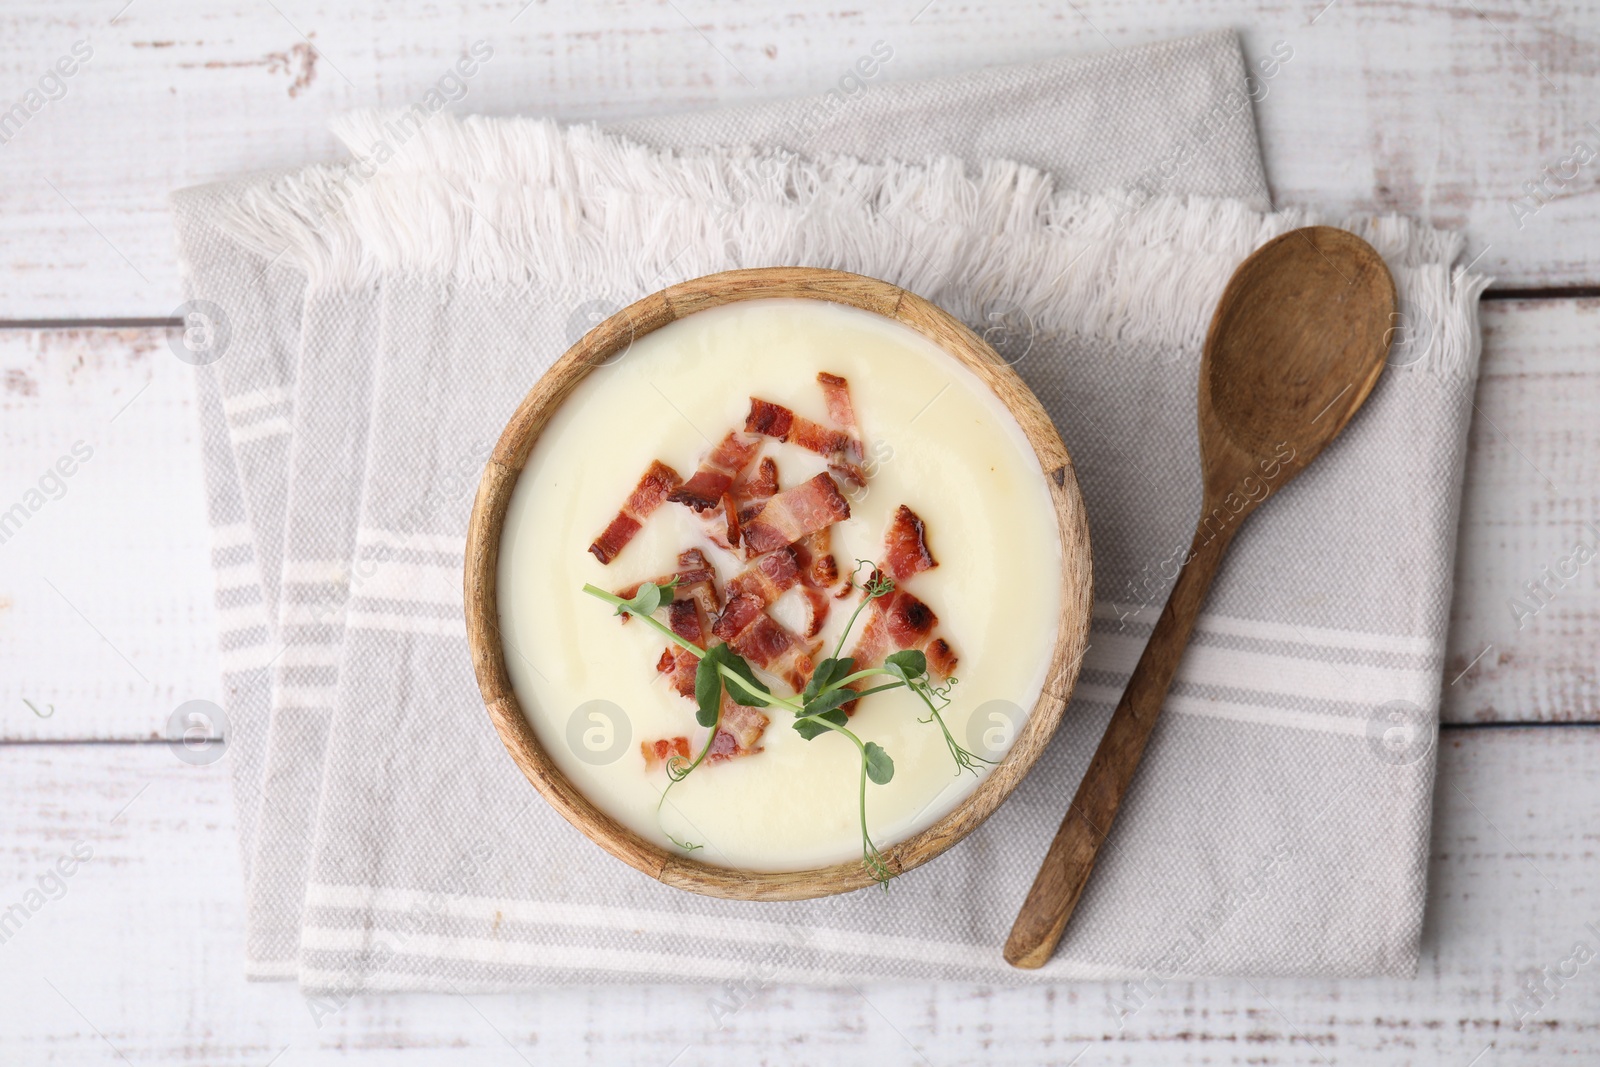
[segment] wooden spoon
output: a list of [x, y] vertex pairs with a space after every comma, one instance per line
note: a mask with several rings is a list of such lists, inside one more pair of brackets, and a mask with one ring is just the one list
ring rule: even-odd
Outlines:
[[1180, 574], [1014, 924], [1004, 950], [1005, 960], [1020, 968], [1041, 968], [1058, 945], [1139, 763], [1204, 600], [1226, 550], [1246, 516], [1314, 459], [1338, 434], [1370, 394], [1385, 364], [1396, 301], [1394, 283], [1380, 255], [1362, 239], [1337, 228], [1318, 226], [1291, 231], [1266, 243], [1237, 268], [1223, 293], [1207, 334], [1199, 379], [1198, 420], [1204, 488], [1202, 514]]

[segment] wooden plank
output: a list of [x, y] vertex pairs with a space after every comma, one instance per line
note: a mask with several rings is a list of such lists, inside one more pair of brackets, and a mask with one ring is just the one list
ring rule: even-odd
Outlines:
[[[1576, 301], [1496, 301], [1483, 304], [1485, 351], [1469, 443], [1468, 476], [1463, 505], [1443, 710], [1447, 721], [1600, 720], [1600, 418], [1600, 361], [1595, 358], [1600, 330], [1600, 300]], [[1530, 592], [1528, 582], [1544, 584]]]
[[56, 5], [30, 5], [10, 13], [0, 44], [0, 85], [20, 99], [82, 40], [94, 53], [9, 138], [0, 159], [0, 319], [169, 315], [180, 299], [166, 199], [172, 189], [239, 173], [336, 158], [340, 152], [325, 128], [329, 114], [358, 106], [406, 107], [438, 82], [469, 43], [482, 38], [495, 49], [453, 108], [491, 113], [550, 113], [569, 119], [616, 117], [827, 91], [879, 39], [895, 50], [881, 77], [902, 79], [1141, 43], [1217, 27], [1240, 27], [1252, 62], [1291, 50], [1256, 107], [1267, 169], [1280, 201], [1339, 213], [1353, 209], [1400, 210], [1468, 231], [1470, 255], [1505, 284], [1548, 285], [1600, 281], [1600, 199], [1592, 196], [1599, 160], [1561, 186], [1552, 178], [1536, 214], [1519, 216], [1512, 204], [1547, 165], [1559, 173], [1578, 140], [1600, 149], [1600, 129], [1590, 128], [1600, 77], [1583, 30], [1594, 4], [1571, 4], [1535, 21], [1505, 0], [1456, 7], [1422, 2], [1284, 4], [1281, 0], [1208, 0], [1178, 8], [1160, 0], [1011, 3], [1002, 16], [972, 0], [924, 0], [873, 10], [755, 0], [732, 9], [648, 0], [582, 5], [471, 2], [407, 12], [404, 18], [316, 0], [285, 4], [181, 2], [130, 5], [111, 22]]
[[[742, 993], [699, 987], [557, 989], [512, 995], [360, 997], [319, 1026], [292, 986], [241, 980], [241, 898], [224, 760], [206, 767], [183, 764], [160, 745], [0, 746], [0, 778], [25, 802], [0, 806], [0, 832], [12, 874], [0, 884], [0, 908], [8, 907], [74, 846], [93, 852], [0, 946], [0, 1063], [119, 1062], [113, 1048], [133, 1063], [267, 1064], [352, 1063], [456, 1063], [667, 1064], [827, 1063], [1040, 1064], [1082, 1064], [1468, 1064], [1492, 1042], [1494, 1065], [1595, 1062], [1600, 1056], [1600, 965], [1583, 965], [1522, 1031], [1515, 1029], [1520, 984], [1546, 967], [1558, 969], [1578, 941], [1600, 952], [1600, 864], [1593, 833], [1600, 820], [1600, 728], [1447, 730], [1442, 744], [1424, 958], [1415, 980], [1220, 980], [1167, 983], [1118, 1026], [1121, 983], [1074, 983], [1028, 990], [917, 984], [826, 991], [765, 985], [756, 974]], [[739, 1008], [717, 1021], [711, 997]]]
[[6, 740], [136, 738], [162, 737], [168, 718], [185, 700], [219, 698], [209, 533], [202, 490], [191, 368], [174, 357], [161, 330], [0, 332], [0, 454], [6, 456], [0, 486], [0, 737]]

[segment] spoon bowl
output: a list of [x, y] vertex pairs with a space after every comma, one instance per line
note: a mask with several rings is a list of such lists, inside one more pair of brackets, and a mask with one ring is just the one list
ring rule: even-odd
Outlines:
[[1202, 458], [1236, 461], [1246, 456], [1259, 460], [1278, 455], [1286, 441], [1298, 458], [1289, 464], [1291, 476], [1335, 438], [1370, 393], [1383, 369], [1396, 303], [1394, 282], [1380, 255], [1364, 240], [1337, 227], [1317, 226], [1290, 231], [1266, 243], [1237, 268], [1224, 291], [1208, 331], [1201, 370], [1199, 402]]
[[1394, 282], [1380, 255], [1359, 236], [1321, 225], [1292, 231], [1267, 242], [1236, 269], [1220, 300], [1206, 338], [1198, 386], [1199, 437], [1204, 485], [1202, 510], [1190, 548], [1167, 601], [1014, 924], [1004, 950], [1005, 960], [1023, 969], [1043, 966], [1058, 946], [1141, 759], [1211, 583], [1243, 520], [1324, 450], [1368, 398], [1385, 364], [1396, 303]]

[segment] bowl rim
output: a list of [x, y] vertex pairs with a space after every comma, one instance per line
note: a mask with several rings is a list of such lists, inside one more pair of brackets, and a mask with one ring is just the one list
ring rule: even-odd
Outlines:
[[501, 535], [514, 486], [550, 416], [590, 372], [624, 354], [637, 338], [699, 311], [744, 300], [782, 298], [818, 299], [872, 312], [912, 328], [975, 374], [1007, 408], [1032, 446], [1056, 516], [1063, 569], [1056, 642], [1040, 694], [1004, 760], [987, 770], [962, 803], [932, 825], [881, 850], [883, 860], [897, 876], [945, 852], [992, 815], [1038, 761], [1061, 722], [1086, 650], [1092, 610], [1092, 568], [1086, 512], [1070, 455], [1040, 401], [1010, 366], [972, 330], [933, 303], [884, 281], [843, 271], [797, 267], [769, 267], [715, 273], [672, 285], [619, 310], [585, 334], [534, 383], [506, 425], [483, 471], [469, 520], [464, 569], [464, 611], [474, 670], [491, 721], [515, 763], [549, 804], [583, 834], [617, 858], [666, 885], [710, 896], [749, 900], [797, 900], [843, 893], [875, 883], [859, 859], [793, 872], [759, 872], [717, 866], [669, 850], [638, 835], [595, 805], [569, 781], [539, 742], [510, 682], [498, 622], [497, 581]]

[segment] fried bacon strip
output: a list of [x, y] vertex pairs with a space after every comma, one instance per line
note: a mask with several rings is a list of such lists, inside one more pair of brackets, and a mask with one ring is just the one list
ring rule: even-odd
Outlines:
[[657, 460], [653, 461], [616, 516], [588, 549], [606, 566], [617, 556], [641, 528], [645, 519], [679, 487], [681, 480], [676, 471]]
[[[761, 751], [758, 742], [770, 720], [766, 715], [757, 709], [738, 704], [724, 691], [721, 697], [721, 720], [707, 757], [708, 761], [716, 762]], [[642, 742], [647, 772], [676, 754], [692, 760], [687, 738], [677, 737], [668, 741]], [[689, 667], [687, 692], [681, 683], [683, 673], [681, 659], [665, 669], [658, 663], [658, 670], [675, 672], [674, 686], [683, 695], [694, 701], [694, 666]], [[699, 663], [697, 658], [681, 649], [676, 649], [677, 657], [687, 657], [691, 665]], [[674, 660], [674, 649], [669, 648], [663, 654], [661, 664]]]
[[[709, 621], [694, 600], [674, 601], [669, 608], [669, 627], [674, 633], [700, 648], [707, 647], [709, 636]], [[658, 671], [663, 671], [663, 664], [669, 655], [672, 660], [672, 686], [681, 694], [693, 700], [695, 691], [695, 676], [699, 660], [694, 654], [679, 646], [673, 645], [667, 647], [657, 665]]]
[[887, 595], [873, 600], [865, 613], [866, 621], [852, 651], [856, 670], [878, 665], [890, 651], [917, 649], [925, 654], [930, 675], [942, 682], [955, 672], [957, 657], [946, 641], [933, 633], [939, 620], [931, 608], [910, 593], [896, 589]]
[[729, 598], [723, 611], [713, 623], [712, 632], [753, 665], [780, 677], [797, 692], [804, 688], [814, 668], [813, 647], [770, 616], [759, 599], [752, 596], [735, 596]]
[[774, 458], [767, 456], [760, 459], [753, 474], [739, 482], [733, 489], [731, 495], [736, 505], [736, 519], [740, 525], [747, 522], [757, 514], [771, 497], [779, 491], [777, 467]]
[[902, 582], [917, 574], [938, 566], [927, 545], [925, 524], [921, 518], [906, 505], [900, 504], [890, 523], [885, 538], [886, 553], [884, 566], [897, 582]]
[[[831, 525], [801, 537], [793, 544], [758, 557], [728, 585], [728, 597], [750, 592], [762, 600], [765, 607], [798, 583], [808, 608], [808, 620], [802, 637], [814, 638], [825, 624], [831, 604], [827, 590], [839, 580], [838, 566], [831, 552]], [[752, 503], [746, 513], [752, 517], [760, 512], [766, 500], [778, 492], [776, 464], [768, 457], [763, 457], [759, 474], [749, 482]], [[756, 573], [771, 576], [758, 586]]]
[[676, 635], [700, 647], [705, 648], [708, 622], [701, 604], [691, 596], [683, 599], [675, 600], [668, 606], [668, 627]]
[[757, 600], [763, 608], [772, 604], [785, 592], [801, 582], [802, 578], [793, 546], [785, 546], [779, 549], [755, 558], [741, 572], [726, 583], [725, 591], [728, 598], [747, 597]]
[[745, 425], [745, 432], [772, 437], [784, 442], [791, 442], [823, 456], [843, 453], [849, 447], [849, 435], [841, 430], [827, 428], [793, 412], [790, 408], [753, 397]]
[[840, 580], [840, 572], [831, 548], [831, 527], [824, 527], [798, 539], [792, 547], [800, 570], [802, 582], [808, 586], [820, 589], [829, 589]]
[[674, 738], [640, 742], [641, 753], [644, 759], [646, 772], [651, 772], [665, 765], [668, 760], [676, 756], [686, 760], [691, 759], [688, 737], [678, 736]]
[[833, 471], [851, 483], [860, 486], [865, 484], [865, 476], [859, 466], [864, 456], [861, 441], [842, 430], [828, 428], [795, 413], [789, 408], [753, 397], [745, 426], [746, 433], [758, 434], [794, 444], [827, 458]]
[[777, 492], [777, 471], [775, 461], [770, 457], [762, 457], [754, 473], [735, 482], [716, 507], [700, 513], [709, 539], [719, 547], [732, 551], [737, 550], [741, 540], [742, 523], [759, 511], [769, 497]]
[[846, 449], [844, 457], [831, 463], [830, 467], [834, 472], [857, 486], [865, 485], [865, 474], [861, 466], [864, 459], [863, 437], [854, 410], [846, 378], [823, 371], [819, 373], [817, 379], [822, 389], [830, 419], [847, 433], [850, 439], [850, 447]]
[[[678, 583], [674, 589], [674, 600], [666, 606], [668, 627], [677, 635], [703, 649], [709, 641], [710, 620], [721, 611], [722, 601], [715, 584], [715, 573], [699, 548], [691, 548], [680, 554], [677, 574], [654, 579], [655, 584], [661, 585], [676, 577]], [[667, 647], [657, 662], [657, 671], [672, 676], [672, 684], [677, 691], [692, 699], [694, 694], [694, 673], [699, 660], [692, 653], [674, 645]], [[640, 582], [617, 593], [626, 600], [636, 596]], [[622, 615], [620, 620], [626, 624], [632, 616]]]
[[[871, 602], [865, 613], [866, 621], [851, 652], [855, 671], [879, 666], [890, 652], [914, 647], [925, 654], [929, 675], [942, 682], [955, 672], [957, 657], [945, 640], [932, 634], [937, 618], [928, 606], [907, 592], [897, 590]], [[847, 715], [853, 715], [858, 705], [857, 699], [842, 705]]]
[[715, 572], [699, 548], [689, 548], [679, 555], [679, 568], [676, 574], [677, 584], [674, 588], [674, 602], [686, 599], [693, 600], [706, 618], [716, 615], [721, 609], [723, 600], [716, 587]]
[[[879, 565], [881, 570], [891, 575], [897, 584], [939, 565], [927, 547], [925, 524], [921, 518], [903, 503], [896, 509], [885, 535], [885, 562]], [[857, 646], [877, 659], [886, 653], [888, 641], [886, 632], [869, 633], [880, 609], [893, 607], [893, 595], [887, 605], [880, 599], [875, 605]], [[911, 647], [923, 648], [932, 672], [938, 673], [936, 666], [947, 662], [948, 666], [941, 678], [954, 671], [955, 657], [943, 639], [934, 639], [938, 642], [925, 647], [921, 644], [895, 645], [896, 649]], [[914, 615], [916, 607], [927, 610], [921, 602], [905, 593], [909, 600], [903, 611]], [[866, 648], [862, 646], [861, 641], [869, 642]]]
[[[768, 717], [758, 710], [738, 704], [724, 691], [721, 698], [722, 715], [716, 735], [712, 739], [708, 760], [715, 762], [760, 751], [759, 740], [769, 722]], [[699, 662], [699, 658], [679, 646], [669, 646], [663, 652], [657, 664], [657, 671], [670, 675], [674, 689], [689, 700], [695, 700], [695, 677]], [[675, 738], [670, 741], [643, 742], [647, 770], [652, 770], [658, 764], [652, 762], [652, 753], [660, 753], [655, 758], [661, 763], [675, 753], [691, 759], [686, 738]], [[692, 606], [691, 602], [678, 602]]]
[[742, 537], [748, 555], [759, 555], [794, 543], [807, 535], [850, 517], [850, 507], [830, 475], [825, 472], [802, 484], [776, 493], [765, 504], [742, 528]]
[[667, 646], [657, 663], [657, 671], [669, 676], [672, 687], [681, 695], [692, 700], [695, 696], [695, 676], [699, 660], [691, 653], [677, 646]]
[[[913, 595], [897, 587], [886, 595], [872, 600], [864, 613], [865, 621], [851, 652], [857, 670], [878, 666], [890, 652], [916, 648], [925, 654], [929, 675], [942, 683], [954, 673], [959, 659], [946, 640], [933, 634], [939, 620], [932, 609]], [[900, 513], [916, 518], [910, 510], [902, 506], [891, 525], [891, 553], [893, 549], [895, 527], [907, 524]], [[843, 708], [853, 716], [857, 701], [852, 701]], [[881, 575], [875, 571], [869, 584], [875, 583]], [[924, 570], [936, 562], [917, 569]], [[920, 519], [916, 523], [920, 533]]]
[[720, 548], [731, 551], [736, 550], [740, 540], [740, 529], [736, 510], [730, 494], [725, 494], [714, 508], [698, 512], [708, 539]]
[[[676, 578], [677, 584], [674, 588], [674, 603], [689, 599], [697, 604], [706, 617], [713, 617], [721, 611], [722, 601], [715, 586], [715, 573], [700, 548], [691, 548], [679, 554], [679, 566], [675, 574], [662, 576], [652, 580], [654, 584], [664, 585]], [[636, 595], [643, 581], [617, 591], [617, 595], [629, 600]], [[625, 614], [620, 617], [623, 623], [629, 622], [631, 616]]]
[[711, 451], [688, 481], [676, 486], [667, 498], [673, 502], [682, 503], [699, 512], [715, 507], [722, 502], [732, 484], [754, 457], [761, 443], [758, 436], [733, 430], [729, 432]]
[[[690, 597], [673, 602], [668, 608], [668, 624], [673, 633], [700, 648], [706, 648], [709, 642], [709, 620], [698, 602]], [[666, 647], [656, 663], [656, 671], [670, 676], [673, 688], [682, 695], [694, 700], [695, 673], [700, 659], [686, 649], [674, 644]]]
[[826, 622], [831, 608], [831, 599], [826, 590], [803, 584], [801, 591], [808, 610], [807, 623], [802, 637], [815, 638]]
[[825, 527], [800, 539], [792, 546], [799, 569], [802, 591], [809, 611], [808, 622], [804, 636], [808, 638], [816, 636], [826, 622], [831, 606], [830, 590], [840, 579], [839, 569], [831, 550], [831, 527]]
[[770, 721], [767, 715], [758, 709], [738, 704], [724, 692], [721, 699], [721, 720], [707, 756], [707, 762], [717, 762], [760, 752], [759, 741]]
[[[707, 757], [711, 761], [720, 761], [760, 751], [759, 740], [770, 720], [758, 710], [737, 704], [724, 692], [722, 699], [722, 719]], [[692, 590], [668, 605], [668, 626], [674, 633], [700, 648], [708, 647], [712, 635], [702, 601]], [[683, 647], [669, 644], [658, 659], [657, 671], [669, 677], [674, 690], [693, 702], [699, 658]], [[742, 588], [768, 590], [773, 583], [780, 583], [787, 569], [792, 581], [799, 581], [790, 553], [775, 554], [773, 564], [758, 560], [728, 584], [731, 596], [736, 582], [747, 580]], [[686, 737], [642, 743], [647, 772], [663, 764], [674, 755], [692, 759]], [[712, 598], [717, 596], [712, 573], [698, 549], [691, 549], [680, 555], [680, 579], [704, 572], [703, 581]]]
[[817, 380], [822, 390], [830, 419], [857, 441], [857, 457], [858, 461], [861, 437], [846, 379], [840, 376], [824, 371], [818, 373]]

